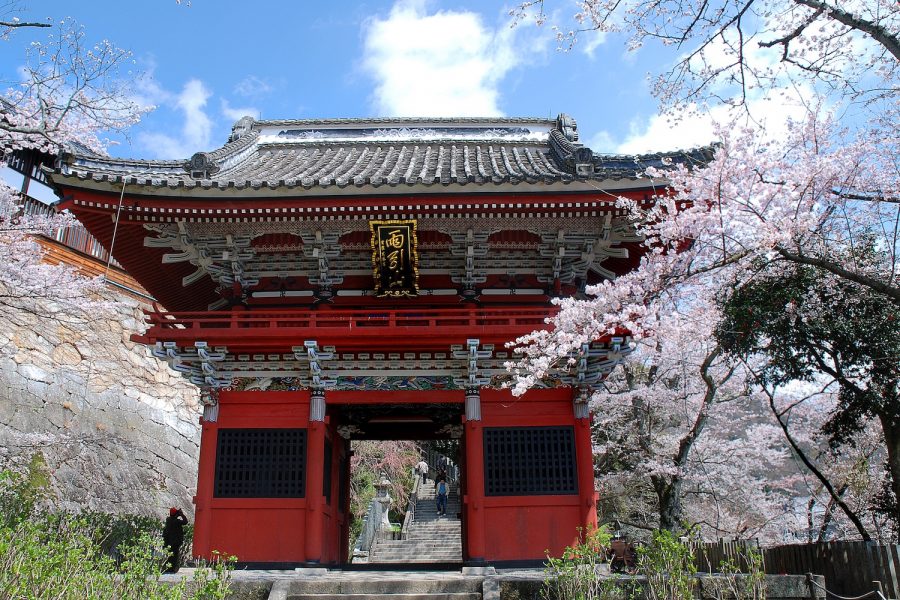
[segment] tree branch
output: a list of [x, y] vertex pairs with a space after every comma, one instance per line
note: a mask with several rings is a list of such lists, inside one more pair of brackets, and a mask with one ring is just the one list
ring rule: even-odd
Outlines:
[[[777, 410], [774, 396], [764, 384], [759, 385], [768, 398], [770, 408], [791, 447], [809, 471], [815, 476], [828, 492], [832, 500], [837, 503], [865, 541], [871, 541], [871, 537], [856, 514], [843, 500], [838, 492], [833, 486], [830, 481], [812, 462], [790, 433], [787, 424]], [[759, 375], [742, 359], [748, 370], [758, 382], [762, 382]]]
[[700, 368], [700, 372], [707, 389], [696, 418], [690, 430], [680, 442], [678, 451], [672, 462], [680, 468], [687, 462], [687, 458], [693, 445], [707, 423], [709, 415], [709, 408], [712, 404], [717, 392], [718, 386], [709, 374], [709, 370], [713, 362], [722, 352], [721, 347], [716, 346], [706, 357]]
[[843, 199], [856, 200], [871, 202], [880, 202], [896, 204], [900, 204], [900, 197], [894, 196], [868, 195], [864, 194], [840, 192], [833, 189], [833, 193], [837, 196]]
[[865, 33], [880, 44], [900, 62], [900, 37], [886, 29], [882, 26], [860, 18], [844, 10], [829, 5], [819, 0], [793, 0], [797, 3], [818, 10], [824, 10], [828, 17], [858, 31]]
[[0, 26], [10, 28], [35, 27], [45, 28], [52, 27], [52, 25], [48, 23], [34, 22], [22, 22], [14, 21], [12, 22], [0, 21]]
[[768, 48], [781, 44], [783, 47], [782, 60], [788, 60], [788, 51], [790, 42], [800, 36], [811, 23], [822, 14], [824, 8], [819, 8], [803, 23], [801, 24], [793, 31], [780, 38], [766, 42], [759, 42], [760, 47]]
[[900, 304], [900, 288], [886, 284], [872, 277], [850, 271], [830, 261], [819, 258], [811, 257], [789, 251], [782, 246], [775, 250], [783, 257], [792, 262], [814, 266], [829, 272], [849, 281], [860, 284], [888, 297], [895, 303]]

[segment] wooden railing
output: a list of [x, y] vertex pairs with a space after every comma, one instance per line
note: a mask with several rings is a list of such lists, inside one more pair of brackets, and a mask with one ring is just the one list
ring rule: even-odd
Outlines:
[[526, 331], [547, 328], [546, 319], [558, 310], [554, 307], [533, 308], [417, 309], [383, 310], [378, 309], [358, 310], [331, 310], [313, 311], [307, 310], [281, 311], [261, 310], [190, 312], [145, 311], [147, 323], [160, 330], [261, 328], [268, 329], [298, 328], [323, 330], [332, 329], [357, 330], [407, 328], [437, 329], [451, 327], [497, 327], [519, 329]]
[[[58, 229], [48, 237], [68, 247], [93, 257], [103, 262], [109, 261], [109, 254], [96, 238], [91, 235], [82, 224], [74, 224], [68, 227]], [[56, 213], [54, 208], [34, 199], [26, 197], [22, 203], [22, 209], [26, 214], [51, 216]], [[114, 259], [110, 261], [112, 266], [121, 267]]]

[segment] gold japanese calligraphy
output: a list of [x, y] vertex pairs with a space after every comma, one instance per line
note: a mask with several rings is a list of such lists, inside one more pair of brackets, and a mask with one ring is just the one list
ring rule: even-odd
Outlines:
[[418, 279], [417, 224], [415, 220], [390, 220], [386, 221], [370, 221], [372, 255], [376, 296], [385, 297], [418, 296]]

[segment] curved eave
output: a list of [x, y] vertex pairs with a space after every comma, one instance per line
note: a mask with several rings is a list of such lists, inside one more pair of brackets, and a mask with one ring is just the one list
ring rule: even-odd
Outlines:
[[183, 181], [161, 184], [148, 183], [140, 178], [105, 175], [81, 176], [52, 172], [47, 175], [55, 186], [119, 194], [124, 186], [129, 195], [175, 198], [217, 199], [292, 197], [360, 197], [406, 195], [431, 195], [461, 193], [472, 194], [502, 194], [595, 193], [599, 191], [610, 192], [636, 190], [667, 186], [667, 180], [630, 177], [599, 179], [570, 179], [552, 182], [515, 180], [483, 182], [463, 182], [352, 184], [307, 185], [285, 182], [245, 182], [200, 180], [189, 186]]

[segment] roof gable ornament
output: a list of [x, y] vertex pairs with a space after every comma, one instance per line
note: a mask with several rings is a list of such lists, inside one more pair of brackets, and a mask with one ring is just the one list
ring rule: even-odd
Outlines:
[[550, 140], [551, 147], [555, 154], [568, 171], [579, 178], [586, 178], [594, 176], [594, 155], [591, 149], [582, 145], [578, 141], [577, 124], [572, 117], [563, 113], [557, 116], [555, 131], [551, 133]]
[[254, 117], [248, 116], [244, 116], [237, 121], [236, 121], [232, 128], [232, 131], [228, 139], [228, 142], [233, 142], [238, 140], [242, 137], [250, 132], [255, 121]]
[[576, 148], [573, 154], [574, 163], [575, 165], [575, 175], [578, 177], [589, 177], [593, 175], [594, 168], [593, 159], [593, 153], [591, 149], [587, 147]]
[[574, 118], [564, 113], [560, 113], [557, 118], [556, 128], [571, 142], [578, 142], [577, 124]]
[[209, 179], [211, 175], [215, 173], [219, 170], [218, 166], [211, 158], [209, 154], [202, 152], [196, 152], [185, 165], [185, 169], [190, 172], [193, 179]]

